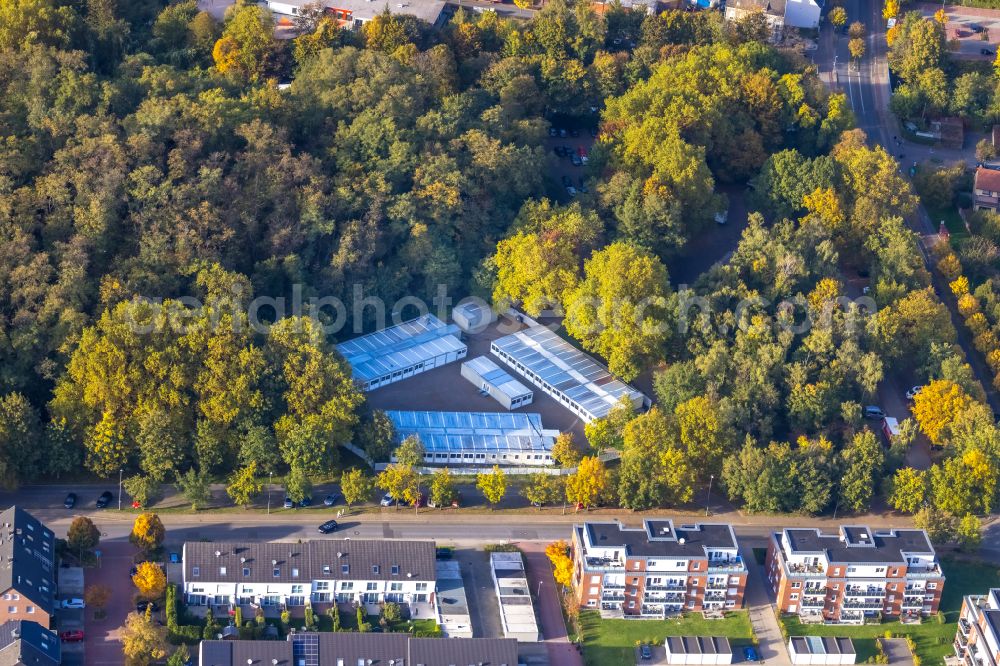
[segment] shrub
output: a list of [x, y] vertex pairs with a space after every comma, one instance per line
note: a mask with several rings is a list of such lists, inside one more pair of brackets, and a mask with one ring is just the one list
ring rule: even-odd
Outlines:
[[237, 605], [234, 612], [234, 625], [238, 627], [243, 627], [242, 617], [242, 613], [241, 606]]
[[281, 626], [283, 630], [287, 631], [291, 618], [290, 611], [285, 610], [280, 613], [280, 620]]
[[960, 277], [962, 268], [957, 255], [953, 252], [949, 252], [938, 261], [937, 268], [944, 277], [950, 281]]
[[959, 297], [957, 302], [958, 310], [963, 317], [968, 317], [973, 314], [980, 311], [980, 305], [978, 299], [973, 295], [968, 293]]
[[961, 276], [950, 282], [950, 288], [953, 294], [957, 297], [965, 296], [969, 294], [969, 280], [964, 276]]
[[497, 552], [522, 552], [516, 545], [509, 543], [500, 543], [498, 544], [489, 544], [484, 547], [484, 551], [488, 553]]
[[327, 611], [328, 616], [331, 618], [332, 624], [332, 631], [337, 632], [341, 631], [341, 620], [339, 610], [335, 602]]

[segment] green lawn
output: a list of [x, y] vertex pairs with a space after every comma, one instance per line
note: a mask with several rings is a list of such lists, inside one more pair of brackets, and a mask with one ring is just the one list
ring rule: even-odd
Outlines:
[[751, 643], [752, 630], [746, 611], [728, 612], [723, 620], [704, 620], [700, 613], [688, 615], [680, 619], [660, 620], [635, 620], [601, 619], [599, 611], [583, 610], [580, 614], [579, 622], [583, 639], [583, 657], [587, 666], [634, 666], [635, 662], [633, 651], [637, 643], [662, 644], [667, 636], [690, 635], [729, 637], [736, 646]]
[[947, 228], [950, 233], [953, 246], [957, 248], [957, 243], [963, 239], [967, 238], [969, 234], [961, 217], [956, 207], [951, 207], [944, 209], [932, 209], [928, 208], [928, 214], [936, 230], [940, 222], [944, 221]]
[[941, 605], [946, 621], [943, 625], [934, 618], [929, 618], [919, 625], [903, 625], [896, 621], [863, 626], [845, 625], [804, 625], [799, 623], [797, 617], [783, 617], [782, 621], [789, 635], [846, 636], [855, 640], [859, 663], [875, 651], [874, 640], [889, 631], [896, 635], [911, 636], [916, 646], [916, 652], [924, 666], [936, 666], [942, 663], [943, 657], [952, 653], [952, 642], [955, 636], [962, 599], [965, 595], [985, 593], [991, 587], [1000, 586], [1000, 572], [995, 566], [978, 562], [968, 562], [942, 558], [942, 568], [947, 578]]

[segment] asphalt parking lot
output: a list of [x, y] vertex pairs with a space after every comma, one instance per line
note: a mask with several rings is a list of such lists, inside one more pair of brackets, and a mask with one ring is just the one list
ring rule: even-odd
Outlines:
[[474, 636], [484, 638], [503, 638], [503, 633], [498, 602], [490, 573], [490, 565], [489, 554], [481, 550], [469, 549], [459, 549], [454, 552], [454, 559], [460, 563]]
[[[946, 26], [948, 40], [958, 40], [959, 50], [952, 54], [964, 59], [990, 61], [994, 60], [1000, 40], [1000, 10], [950, 5], [944, 8], [948, 19]], [[941, 4], [921, 3], [917, 8], [925, 17], [930, 17], [941, 8]], [[984, 49], [990, 53], [983, 54]]]

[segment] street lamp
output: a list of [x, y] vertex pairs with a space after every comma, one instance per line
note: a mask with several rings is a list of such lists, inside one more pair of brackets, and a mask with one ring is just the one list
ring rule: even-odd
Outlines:
[[540, 589], [542, 585], [543, 581], [539, 580], [536, 590], [536, 599], [539, 598], [540, 593]]
[[269, 474], [269, 479], [267, 495], [267, 514], [270, 515], [271, 493], [271, 480], [273, 476], [273, 470]]
[[122, 481], [123, 469], [120, 469], [119, 473], [118, 496], [118, 510], [121, 511], [122, 505]]
[[705, 515], [708, 516], [710, 511], [710, 504], [712, 485], [714, 481], [714, 474], [710, 474], [710, 483], [708, 489], [708, 495], [706, 503], [706, 510]]

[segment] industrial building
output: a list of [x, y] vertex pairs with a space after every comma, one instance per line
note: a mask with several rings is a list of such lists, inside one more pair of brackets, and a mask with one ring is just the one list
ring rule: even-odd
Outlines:
[[649, 400], [641, 392], [618, 379], [591, 357], [579, 350], [544, 326], [533, 326], [491, 342], [491, 352], [534, 385], [538, 387], [588, 423], [606, 415], [624, 395], [637, 410]]
[[415, 319], [338, 344], [337, 349], [351, 366], [354, 377], [364, 391], [369, 391], [464, 358], [467, 353], [467, 347], [460, 339], [461, 334], [457, 326], [445, 324], [434, 315], [426, 314]]
[[480, 392], [489, 395], [498, 401], [508, 410], [518, 409], [532, 403], [533, 397], [533, 392], [487, 357], [480, 356], [462, 363], [461, 370], [461, 375], [479, 388]]
[[665, 639], [666, 664], [733, 664], [733, 653], [729, 640], [725, 637], [699, 636], [672, 636]]
[[482, 302], [471, 301], [459, 305], [453, 308], [451, 315], [453, 321], [463, 332], [470, 333], [476, 333], [480, 332], [496, 320], [495, 315], [488, 305]]
[[412, 435], [420, 439], [425, 449], [425, 463], [437, 464], [545, 466], [553, 464], [551, 451], [559, 431], [543, 429], [540, 415], [529, 413], [495, 413], [416, 411], [390, 411], [385, 412], [393, 424], [400, 441]]
[[530, 592], [522, 554], [518, 552], [494, 552], [490, 554], [491, 573], [499, 605], [502, 629], [506, 638], [514, 638], [522, 642], [536, 642], [541, 640]]
[[855, 664], [857, 657], [853, 643], [850, 638], [810, 636], [794, 636], [789, 639], [788, 646], [789, 654], [792, 664]]

